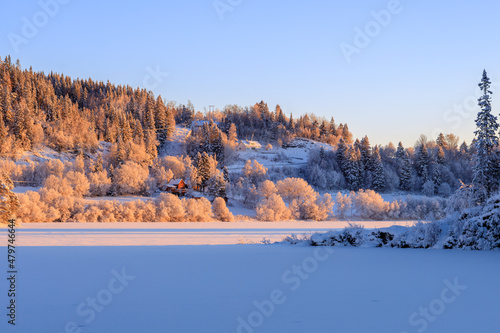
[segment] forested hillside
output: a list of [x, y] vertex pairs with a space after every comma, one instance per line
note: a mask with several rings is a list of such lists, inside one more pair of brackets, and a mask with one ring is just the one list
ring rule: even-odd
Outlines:
[[[355, 140], [347, 125], [306, 113], [296, 117], [285, 115], [279, 104], [272, 111], [263, 100], [252, 106], [227, 105], [223, 110], [196, 111], [190, 101], [185, 105], [163, 99], [146, 90], [85, 79], [75, 79], [56, 73], [44, 74], [21, 68], [19, 61], [15, 63], [7, 56], [0, 64], [0, 165], [4, 173], [17, 184], [41, 187], [40, 191], [21, 196], [24, 207], [38, 203], [41, 213], [24, 219], [31, 220], [44, 219], [65, 221], [77, 218], [106, 220], [111, 217], [95, 218], [88, 205], [66, 200], [91, 196], [143, 195], [157, 197], [172, 179], [184, 179], [191, 193], [195, 189], [211, 200], [217, 197], [231, 198], [257, 210], [263, 219], [307, 218], [320, 219], [331, 214], [331, 198], [327, 193], [322, 198], [316, 191], [326, 192], [343, 190], [410, 193], [447, 197], [464, 183], [472, 182], [472, 157], [475, 153], [474, 144], [459, 143], [459, 138], [452, 134], [441, 134], [434, 140], [421, 136], [412, 147], [370, 144], [368, 136]], [[259, 140], [264, 150], [253, 155], [241, 155], [236, 146], [241, 140]], [[285, 204], [282, 197], [293, 186], [309, 189], [307, 200], [299, 196]], [[189, 134], [173, 149], [171, 144], [178, 127], [190, 129]], [[156, 213], [148, 217], [113, 213], [123, 219], [153, 220], [162, 214], [150, 207]], [[293, 151], [305, 153], [304, 163], [299, 167], [293, 166]], [[321, 149], [299, 148], [298, 138], [319, 145]], [[190, 209], [204, 211], [211, 205], [192, 203]], [[274, 156], [267, 168], [255, 159], [266, 160]], [[231, 173], [227, 167], [241, 164], [241, 169]], [[275, 207], [281, 207], [283, 212], [269, 212]], [[168, 215], [165, 220], [184, 220]], [[399, 211], [392, 216], [410, 216]], [[171, 198], [167, 206], [177, 201]]]

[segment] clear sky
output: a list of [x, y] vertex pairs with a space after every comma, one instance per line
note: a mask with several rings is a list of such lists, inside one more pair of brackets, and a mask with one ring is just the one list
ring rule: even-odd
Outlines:
[[[372, 144], [403, 141], [405, 145], [413, 145], [421, 133], [434, 138], [439, 132], [454, 133], [467, 142], [473, 138], [477, 87], [483, 69], [487, 69], [491, 79], [500, 89], [500, 21], [498, 17], [500, 2], [484, 0], [400, 0], [368, 0], [348, 1], [314, 0], [305, 1], [235, 0], [134, 1], [25, 0], [4, 2], [0, 14], [0, 55], [20, 59], [23, 67], [32, 66], [35, 71], [53, 71], [76, 77], [147, 87], [168, 100], [185, 103], [190, 99], [198, 111], [213, 105], [221, 109], [227, 104], [252, 105], [263, 99], [273, 110], [277, 103], [288, 113], [296, 115], [310, 112], [348, 124], [355, 137], [369, 136]], [[493, 112], [500, 112], [500, 98], [494, 97]], [[150, 73], [158, 70], [157, 81]], [[372, 12], [379, 13], [377, 22]]]

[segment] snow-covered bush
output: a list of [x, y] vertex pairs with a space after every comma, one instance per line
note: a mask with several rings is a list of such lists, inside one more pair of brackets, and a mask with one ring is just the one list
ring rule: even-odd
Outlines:
[[450, 186], [447, 182], [443, 183], [438, 187], [438, 194], [441, 196], [445, 197], [449, 197], [450, 196], [452, 191]]
[[391, 247], [406, 248], [429, 248], [435, 246], [441, 234], [441, 229], [438, 223], [433, 222], [427, 223], [418, 222], [412, 227], [408, 228], [402, 233], [394, 236], [394, 239], [390, 243]]
[[340, 192], [338, 192], [336, 196], [336, 202], [338, 217], [342, 219], [344, 219], [346, 215], [346, 213], [352, 210], [353, 206], [352, 198], [353, 194], [352, 195], [346, 194], [344, 195]]
[[234, 217], [227, 207], [226, 204], [225, 200], [222, 198], [218, 197], [213, 201], [212, 206], [212, 210], [215, 218], [220, 221], [226, 222], [230, 222], [234, 221]]
[[405, 201], [401, 204], [400, 211], [401, 211], [400, 216], [402, 219], [419, 220], [425, 219], [426, 220], [438, 220], [444, 218], [446, 215], [447, 200], [443, 198], [439, 197], [435, 197], [417, 196], [407, 195]]
[[59, 177], [52, 175], [51, 175], [44, 181], [42, 190], [43, 189], [49, 191], [54, 191], [54, 192], [64, 196], [70, 197], [74, 195], [74, 193], [73, 189], [66, 178], [64, 177]]
[[357, 247], [362, 245], [365, 241], [366, 233], [363, 227], [359, 225], [353, 224], [349, 224], [349, 227], [344, 228], [344, 230], [340, 231], [333, 231], [322, 234], [315, 234], [310, 237], [309, 241], [312, 246], [353, 246]]
[[104, 196], [110, 191], [111, 185], [111, 180], [108, 176], [107, 171], [101, 171], [93, 172], [89, 174], [89, 179], [90, 187], [89, 192], [91, 196]]
[[476, 200], [475, 196], [474, 189], [471, 185], [467, 185], [461, 182], [461, 187], [448, 199], [447, 204], [447, 213], [451, 214], [455, 212], [461, 213], [470, 208], [478, 206], [478, 202]]
[[83, 172], [69, 171], [71, 172], [66, 173], [64, 177], [67, 181], [69, 186], [73, 189], [73, 195], [78, 197], [82, 197], [88, 194], [89, 192], [90, 186], [89, 182], [87, 178]]
[[190, 222], [206, 222], [213, 221], [214, 218], [210, 201], [203, 197], [199, 199], [190, 198], [192, 199], [186, 199], [182, 200], [185, 211], [185, 221]]
[[465, 210], [461, 215], [458, 220], [451, 222], [450, 230], [450, 234], [445, 245], [446, 248], [450, 248], [457, 247], [476, 250], [487, 250], [500, 248], [500, 194], [498, 194], [487, 200], [486, 204], [482, 207], [476, 207]]
[[181, 200], [176, 196], [172, 194], [168, 193], [168, 194], [163, 193], [158, 196], [155, 201], [157, 208], [157, 215], [158, 221], [163, 222], [180, 222], [184, 221], [185, 217], [185, 210]]
[[145, 189], [145, 182], [149, 176], [149, 172], [147, 168], [141, 165], [131, 161], [127, 161], [119, 167], [115, 169], [113, 174], [114, 188], [115, 192], [120, 195], [125, 194], [138, 194], [142, 193]]
[[258, 219], [262, 221], [277, 221], [288, 220], [291, 216], [290, 211], [283, 201], [280, 195], [276, 194], [272, 194], [269, 198], [262, 200], [257, 206], [256, 211]]
[[354, 206], [357, 212], [361, 218], [368, 219], [380, 220], [389, 219], [395, 219], [399, 217], [400, 202], [397, 201], [389, 202], [384, 201], [380, 194], [372, 190], [361, 190], [353, 195], [351, 194]]
[[[421, 223], [419, 222], [412, 227], [406, 228], [402, 227], [386, 229], [373, 230], [365, 230], [362, 226], [356, 225], [350, 225], [342, 231], [335, 230], [324, 233], [317, 233], [301, 242], [314, 246], [338, 246], [371, 247], [386, 247], [409, 248], [435, 248], [443, 236], [440, 222]], [[284, 242], [290, 242], [289, 239], [284, 239]]]
[[321, 198], [318, 194], [315, 198], [311, 197], [307, 198], [302, 201], [294, 200], [290, 206], [290, 209], [294, 218], [304, 220], [308, 220], [310, 219], [318, 221], [326, 220], [332, 211], [334, 203], [332, 202], [331, 195], [327, 193]]
[[425, 182], [422, 189], [423, 194], [430, 197], [433, 196], [434, 196], [436, 187], [434, 181], [430, 180], [429, 180]]

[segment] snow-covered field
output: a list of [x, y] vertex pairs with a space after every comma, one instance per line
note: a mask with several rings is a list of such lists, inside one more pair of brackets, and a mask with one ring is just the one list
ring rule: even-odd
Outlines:
[[247, 160], [256, 160], [267, 168], [269, 169], [274, 168], [291, 167], [296, 168], [304, 167], [307, 163], [310, 151], [314, 149], [319, 149], [322, 147], [326, 150], [332, 150], [332, 146], [327, 144], [306, 139], [299, 138], [292, 141], [293, 147], [283, 148], [274, 148], [268, 151], [264, 149], [257, 151], [248, 150], [246, 151], [237, 151], [239, 162], [227, 166], [229, 171], [233, 173], [239, 173], [243, 168]]
[[[8, 325], [5, 313], [0, 323], [0, 332], [45, 333], [73, 332], [112, 333], [116, 332], [179, 333], [321, 332], [498, 332], [500, 325], [499, 309], [500, 287], [497, 280], [500, 275], [500, 251], [474, 252], [463, 251], [297, 247], [282, 245], [228, 245], [222, 246], [108, 247], [19, 247], [18, 252], [18, 290], [17, 307], [18, 315], [16, 328]], [[8, 282], [4, 277], [0, 283], [0, 291], [8, 290]], [[1, 299], [4, 314], [6, 296]], [[5, 259], [0, 266], [5, 273]]]
[[[293, 234], [299, 235], [310, 235], [315, 232], [323, 232], [333, 229], [342, 229], [348, 226], [348, 222], [324, 222], [302, 221], [276, 222], [253, 222], [190, 222], [170, 223], [25, 223], [18, 227], [16, 240], [19, 245], [28, 246], [136, 246], [187, 245], [218, 245], [222, 244], [259, 243], [265, 238], [273, 242], [282, 240], [285, 236]], [[379, 221], [367, 222], [355, 222], [369, 228], [387, 227], [395, 225], [413, 225], [414, 221], [383, 222]], [[0, 239], [6, 239], [6, 229], [4, 224], [0, 229]]]

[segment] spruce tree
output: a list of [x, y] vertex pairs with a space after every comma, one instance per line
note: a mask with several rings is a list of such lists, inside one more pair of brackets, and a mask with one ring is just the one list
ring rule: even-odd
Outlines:
[[473, 184], [477, 194], [477, 198], [478, 202], [484, 202], [491, 194], [497, 188], [498, 176], [497, 166], [498, 160], [496, 156], [495, 149], [499, 143], [497, 133], [499, 126], [497, 122], [497, 117], [491, 113], [491, 93], [490, 88], [491, 82], [484, 70], [481, 82], [479, 86], [484, 94], [479, 98], [478, 103], [481, 109], [477, 116], [476, 123], [477, 130], [475, 132], [475, 145], [476, 151], [474, 155]]
[[166, 143], [168, 137], [167, 132], [167, 119], [166, 117], [167, 109], [160, 95], [158, 97], [155, 104], [154, 114], [155, 124], [157, 134], [157, 138], [159, 143], [159, 149], [162, 149]]
[[406, 151], [403, 151], [403, 154], [399, 164], [398, 171], [399, 176], [400, 180], [400, 189], [404, 191], [410, 191], [411, 189], [411, 169], [412, 171], [411, 163], [410, 159]]
[[415, 166], [417, 173], [418, 176], [422, 178], [422, 183], [425, 183], [428, 179], [428, 169], [430, 162], [428, 151], [426, 145], [423, 143], [421, 143], [417, 150]]
[[373, 162], [373, 177], [372, 186], [374, 190], [380, 192], [386, 189], [386, 182], [384, 169], [379, 152], [379, 148], [377, 146], [374, 148], [372, 160]]

